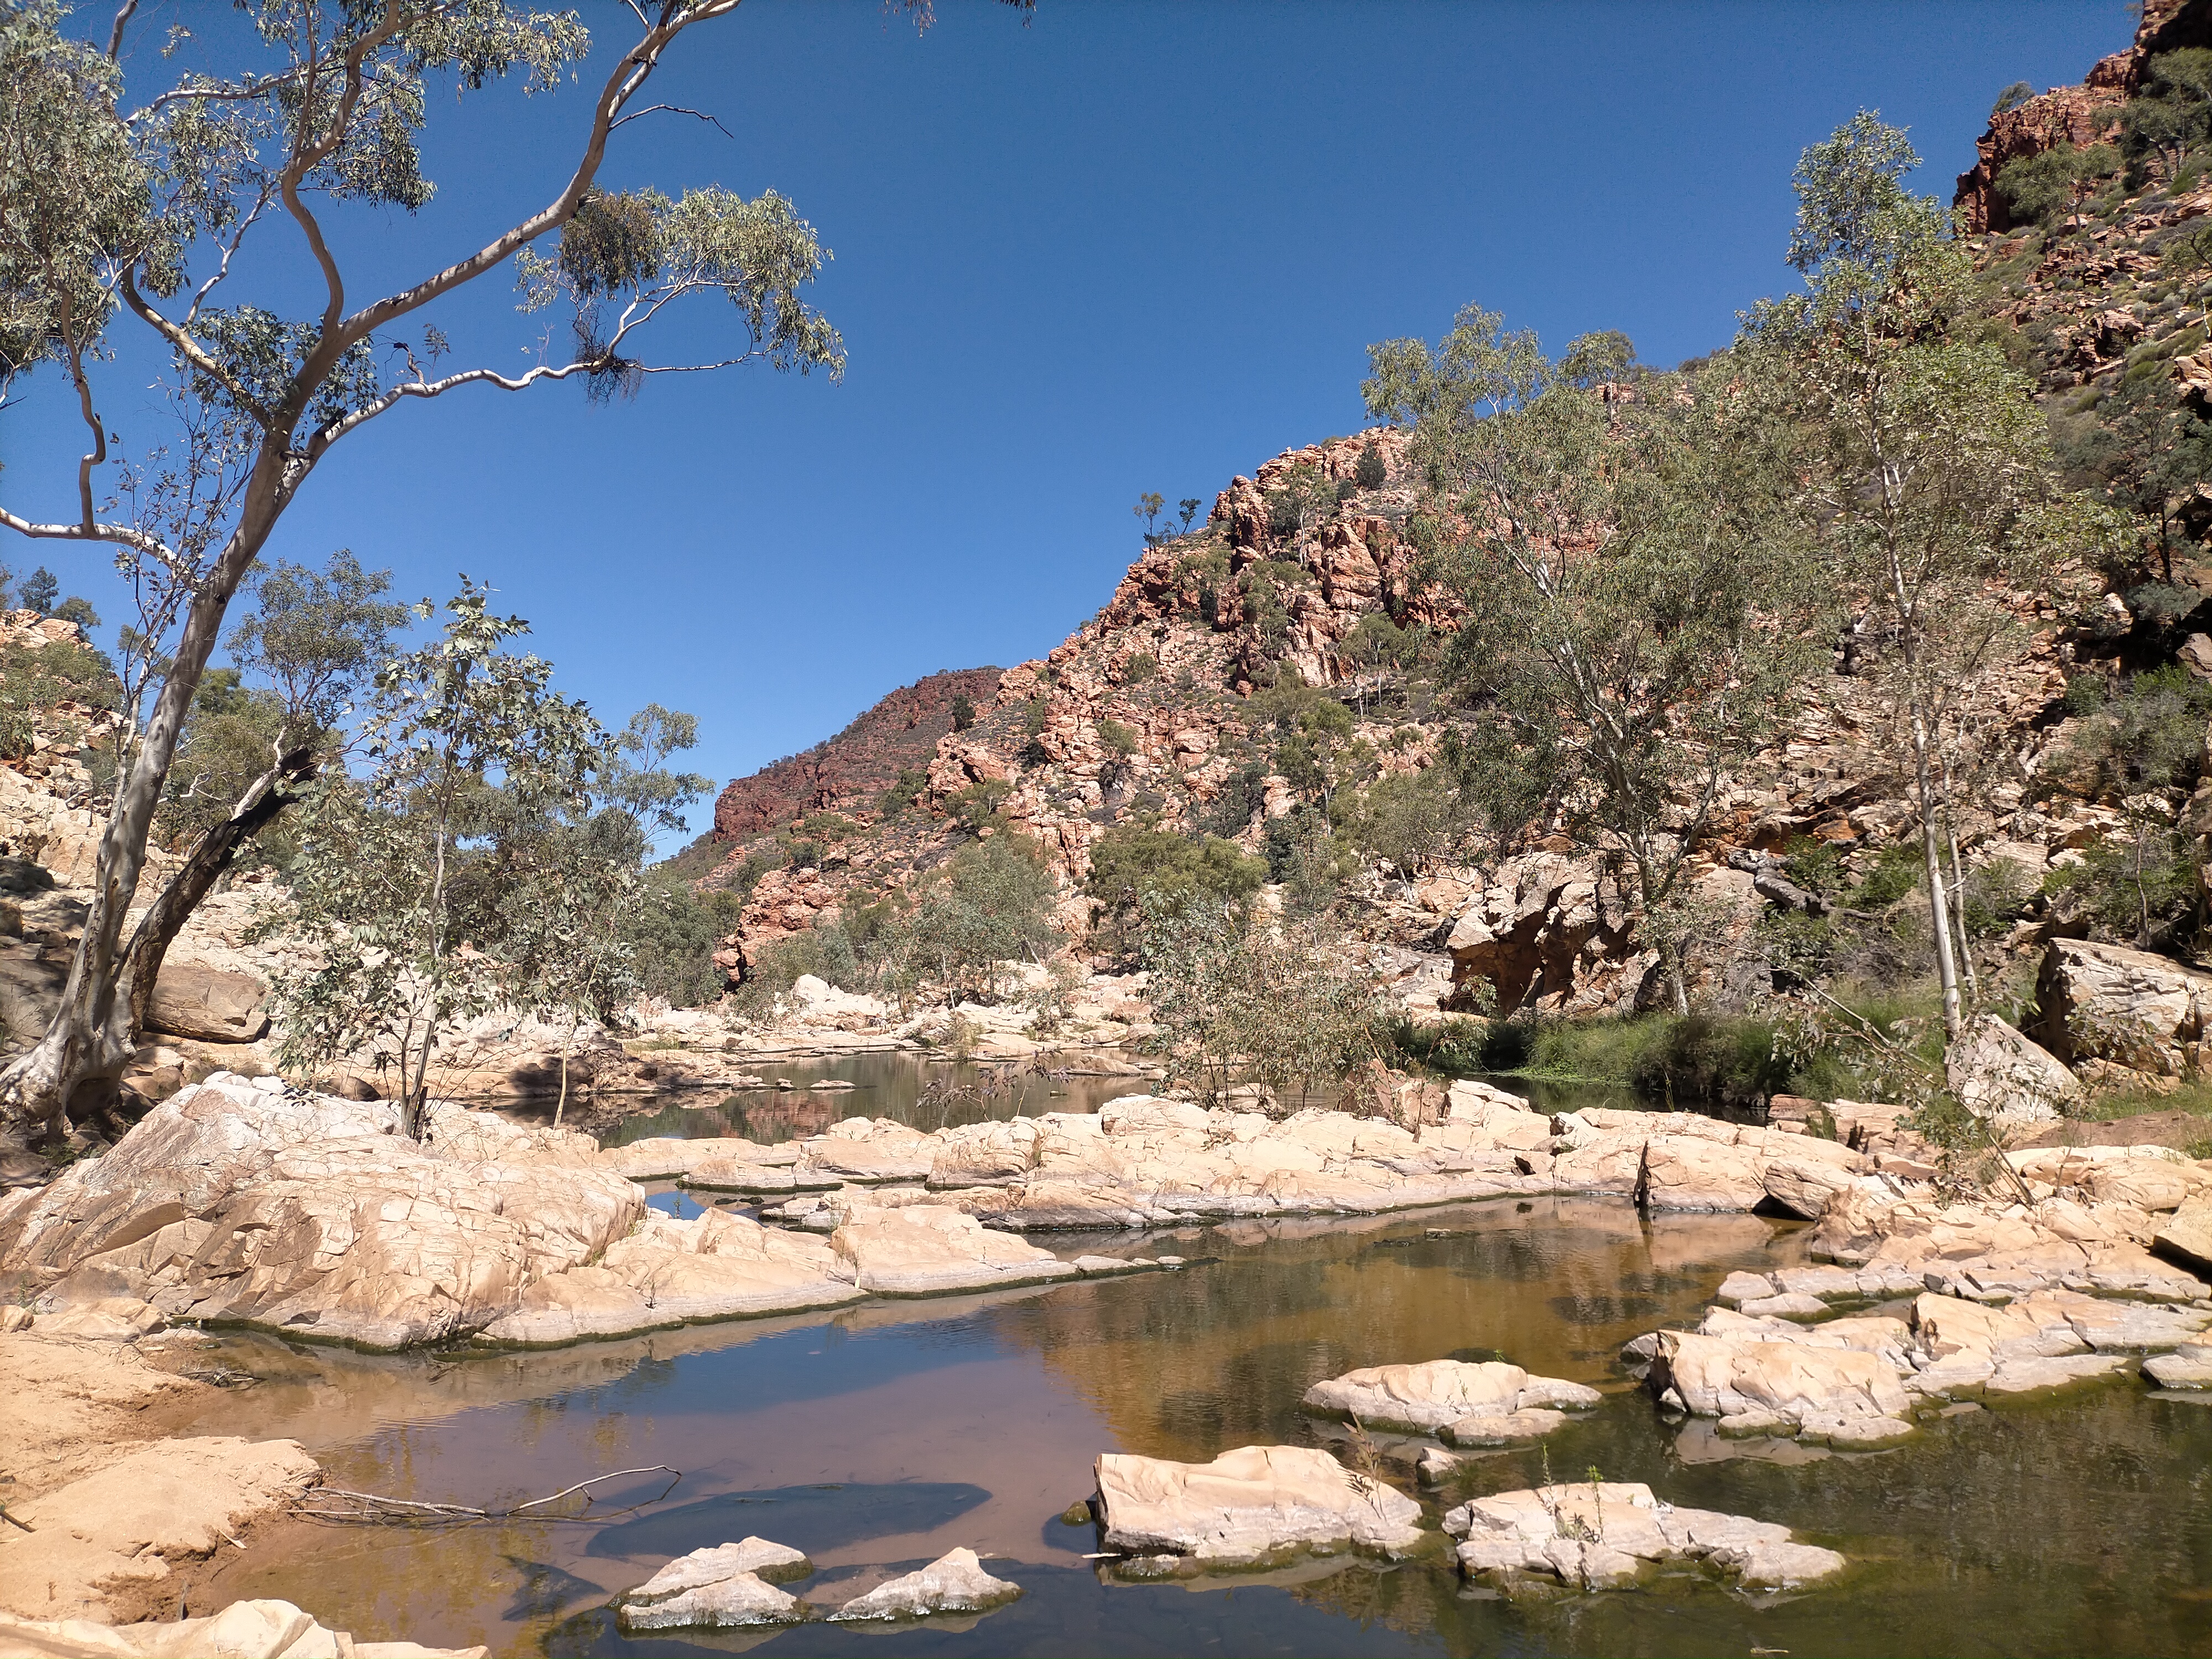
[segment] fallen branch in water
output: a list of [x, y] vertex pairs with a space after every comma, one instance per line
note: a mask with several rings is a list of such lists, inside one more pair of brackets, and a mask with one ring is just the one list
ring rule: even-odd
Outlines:
[[588, 1518], [580, 1514], [551, 1515], [533, 1513], [580, 1492], [587, 1509], [594, 1500], [589, 1489], [604, 1482], [655, 1473], [669, 1474], [672, 1480], [656, 1495], [620, 1510], [587, 1517], [597, 1522], [661, 1502], [682, 1478], [682, 1473], [668, 1466], [651, 1466], [611, 1472], [579, 1482], [552, 1494], [501, 1509], [409, 1500], [345, 1489], [325, 1487], [313, 1489], [294, 1511], [301, 1516], [348, 1523], [412, 1526], [454, 1526], [522, 1520], [542, 1522], [578, 1521]]

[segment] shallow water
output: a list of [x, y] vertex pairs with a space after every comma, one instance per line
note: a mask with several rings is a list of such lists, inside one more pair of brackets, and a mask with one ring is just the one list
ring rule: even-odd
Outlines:
[[[545, 1353], [380, 1359], [229, 1338], [223, 1355], [268, 1379], [219, 1403], [202, 1431], [297, 1435], [321, 1456], [335, 1485], [480, 1505], [550, 1492], [599, 1472], [666, 1462], [684, 1476], [658, 1504], [665, 1475], [617, 1482], [581, 1519], [433, 1533], [300, 1523], [260, 1540], [198, 1595], [282, 1595], [359, 1636], [558, 1654], [1564, 1653], [2212, 1653], [2212, 1406], [2153, 1395], [2135, 1380], [2048, 1403], [1957, 1415], [1887, 1454], [1825, 1456], [1784, 1445], [1747, 1457], [1697, 1429], [1669, 1430], [1616, 1365], [1619, 1344], [1659, 1322], [1692, 1319], [1728, 1270], [1795, 1258], [1794, 1229], [1751, 1216], [1638, 1218], [1629, 1207], [1592, 1200], [1499, 1201], [1371, 1221], [1226, 1224], [1145, 1240], [1206, 1261], [1180, 1272], [949, 1301], [870, 1304], [827, 1319], [718, 1326]], [[1430, 1507], [1544, 1479], [1645, 1480], [1669, 1500], [1778, 1520], [1852, 1558], [1845, 1579], [1792, 1597], [1753, 1599], [1686, 1574], [1632, 1592], [1514, 1603], [1465, 1589], [1443, 1556], [1395, 1566], [1316, 1563], [1308, 1580], [1112, 1586], [1083, 1557], [1097, 1534], [1055, 1518], [1091, 1488], [1091, 1460], [1109, 1449], [1199, 1461], [1246, 1443], [1334, 1443], [1297, 1406], [1310, 1382], [1361, 1364], [1495, 1355], [1607, 1389], [1606, 1403], [1537, 1449], [1493, 1455]], [[887, 1631], [817, 1626], [766, 1635], [683, 1632], [631, 1642], [617, 1632], [606, 1603], [675, 1554], [755, 1533], [806, 1549], [821, 1571], [792, 1589], [824, 1607], [963, 1544], [1025, 1589], [1024, 1599], [981, 1620]]]

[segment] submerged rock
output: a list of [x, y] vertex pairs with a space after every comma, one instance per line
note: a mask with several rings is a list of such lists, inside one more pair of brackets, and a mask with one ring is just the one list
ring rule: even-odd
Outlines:
[[1395, 1553], [1410, 1550], [1421, 1538], [1419, 1504], [1389, 1486], [1348, 1470], [1324, 1451], [1280, 1446], [1249, 1446], [1225, 1452], [1206, 1464], [1189, 1464], [1127, 1454], [1104, 1453], [1097, 1461], [1098, 1509], [1103, 1546], [1137, 1556], [1167, 1557], [1208, 1565], [1255, 1564], [1302, 1549], [1328, 1553], [1352, 1547]]
[[1515, 1574], [1537, 1574], [1558, 1579], [1570, 1588], [1593, 1590], [1630, 1585], [1650, 1564], [1679, 1559], [1703, 1561], [1759, 1589], [1792, 1588], [1825, 1578], [1845, 1566], [1844, 1558], [1832, 1551], [1796, 1542], [1786, 1527], [1717, 1512], [1676, 1507], [1658, 1500], [1644, 1483], [1590, 1483], [1512, 1492], [1474, 1500], [1446, 1514], [1445, 1532], [1460, 1540], [1457, 1558], [1469, 1577], [1494, 1577], [1510, 1584]]
[[993, 1577], [981, 1567], [978, 1556], [965, 1547], [955, 1549], [925, 1567], [888, 1582], [844, 1604], [829, 1617], [835, 1621], [912, 1620], [937, 1614], [982, 1613], [1019, 1598], [1020, 1586]]
[[1363, 1368], [1315, 1384], [1304, 1396], [1304, 1408], [1316, 1414], [1349, 1418], [1365, 1428], [1418, 1434], [1439, 1433], [1454, 1444], [1486, 1445], [1541, 1437], [1566, 1420], [1558, 1407], [1584, 1408], [1600, 1403], [1599, 1391], [1576, 1382], [1531, 1376], [1520, 1367], [1500, 1362], [1469, 1363], [1449, 1360]]
[[148, 1659], [202, 1659], [206, 1655], [224, 1659], [483, 1659], [489, 1650], [479, 1645], [463, 1649], [432, 1648], [405, 1641], [363, 1642], [325, 1627], [292, 1603], [277, 1600], [238, 1601], [211, 1617], [111, 1626], [78, 1620], [21, 1620], [0, 1613], [0, 1655], [10, 1659], [19, 1656], [144, 1656]]
[[732, 1627], [797, 1623], [809, 1616], [805, 1604], [769, 1582], [807, 1576], [813, 1569], [803, 1552], [750, 1535], [737, 1542], [702, 1548], [672, 1561], [622, 1599], [617, 1617], [623, 1630], [653, 1630], [689, 1626]]

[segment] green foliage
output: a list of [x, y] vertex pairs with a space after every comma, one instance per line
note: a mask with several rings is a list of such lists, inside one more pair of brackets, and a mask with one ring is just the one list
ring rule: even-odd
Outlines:
[[44, 617], [53, 616], [58, 591], [58, 581], [49, 569], [41, 565], [19, 584], [18, 596], [21, 607]]
[[957, 693], [952, 699], [950, 708], [951, 728], [956, 732], [968, 730], [974, 726], [977, 715], [973, 701], [963, 693]]
[[680, 1007], [697, 1006], [714, 1000], [726, 990], [727, 975], [711, 959], [723, 940], [737, 930], [744, 902], [743, 890], [702, 889], [675, 873], [657, 868], [646, 875], [653, 899], [635, 908], [621, 936], [630, 951], [632, 968], [639, 991]]
[[842, 924], [817, 922], [814, 927], [769, 945], [747, 966], [744, 981], [736, 998], [739, 1010], [756, 1019], [768, 1015], [775, 999], [787, 994], [800, 975], [811, 975], [841, 988], [851, 989], [862, 982], [864, 972], [859, 951]]
[[1010, 785], [1000, 781], [981, 781], [963, 788], [945, 799], [945, 809], [956, 825], [973, 834], [989, 825], [999, 823], [998, 808], [1010, 792]]
[[1158, 672], [1157, 659], [1147, 652], [1132, 652], [1122, 660], [1121, 676], [1123, 684], [1129, 685], [1141, 684], [1152, 679]]
[[77, 641], [58, 639], [33, 647], [19, 644], [0, 645], [0, 758], [21, 758], [31, 753], [35, 724], [46, 718], [58, 726], [81, 725], [54, 715], [57, 706], [67, 702], [107, 709], [117, 708], [122, 690], [109, 661], [94, 648]]
[[568, 834], [607, 739], [586, 708], [552, 692], [550, 664], [505, 648], [528, 625], [489, 613], [483, 589], [465, 578], [439, 639], [380, 668], [362, 742], [373, 769], [365, 780], [327, 780], [311, 800], [299, 855], [289, 869], [296, 914], [270, 918], [264, 932], [289, 927], [310, 950], [304, 966], [276, 975], [272, 989], [287, 1034], [278, 1058], [289, 1068], [308, 1072], [363, 1048], [398, 1067], [412, 1133], [419, 1121], [428, 1066], [441, 1032], [503, 1003], [523, 1006], [606, 1002], [627, 973], [618, 929], [605, 926], [612, 888], [631, 891], [643, 834], [624, 818], [625, 857], [611, 858], [592, 845], [618, 828], [590, 821]]
[[884, 981], [904, 995], [927, 978], [945, 988], [950, 1006], [966, 995], [996, 994], [1000, 962], [1041, 956], [1055, 938], [1050, 921], [1055, 891], [1051, 875], [1029, 841], [1005, 831], [963, 846], [922, 887], [910, 913], [884, 928]]
[[2033, 84], [2024, 81], [2017, 81], [2009, 84], [1998, 94], [1990, 112], [1991, 118], [2020, 107], [2036, 95]]
[[1344, 1074], [1378, 1049], [1384, 1021], [1371, 984], [1348, 967], [1341, 951], [1325, 948], [1295, 928], [1275, 931], [1260, 927], [1236, 905], [1195, 895], [1176, 901], [1156, 896], [1145, 905], [1143, 957], [1157, 1030], [1149, 1048], [1167, 1059], [1172, 1076], [1192, 1082], [1212, 1101], [1237, 1081], [1257, 1083], [1284, 1099]]
[[927, 772], [916, 767], [902, 767], [891, 784], [878, 797], [876, 809], [880, 817], [887, 820], [899, 815], [913, 805], [928, 783]]
[[[1765, 742], [1810, 665], [1823, 592], [1808, 568], [1791, 500], [1793, 434], [1729, 373], [1680, 377], [1623, 411], [1588, 392], [1627, 371], [1633, 349], [1617, 334], [1578, 338], [1556, 366], [1528, 333], [1508, 333], [1500, 317], [1470, 306], [1436, 348], [1412, 339], [1370, 347], [1370, 411], [1413, 428], [1412, 451], [1427, 490], [1429, 560], [1463, 607], [1446, 671], [1480, 713], [1478, 726], [1455, 754], [1466, 799], [1502, 836], [1555, 824], [1595, 852], [1626, 858], [1647, 915], [1663, 908], [1681, 880], [1730, 775]], [[1680, 1011], [1686, 1012], [1686, 978], [1677, 955], [1662, 940]]]
[[1232, 842], [1210, 836], [1191, 838], [1140, 824], [1121, 824], [1109, 830], [1091, 848], [1091, 872], [1084, 889], [1092, 901], [1103, 941], [1110, 948], [1125, 950], [1133, 946], [1148, 897], [1178, 902], [1194, 896], [1218, 904], [1242, 905], [1269, 878], [1267, 863], [1246, 854]]
[[1253, 762], [1224, 780], [1216, 797], [1208, 804], [1201, 820], [1201, 829], [1207, 835], [1225, 838], [1241, 835], [1250, 826], [1253, 817], [1264, 808], [1266, 767]]
[[1139, 735], [1130, 727], [1110, 719], [1102, 719], [1097, 725], [1100, 743], [1110, 755], [1124, 759], [1134, 756], [1139, 746]]
[[1996, 176], [1996, 187], [2006, 198], [2016, 221], [2049, 225], [2082, 198], [2090, 182], [2118, 173], [2123, 163], [2118, 150], [2100, 143], [2082, 150], [2063, 144], [2009, 161]]
[[1394, 773], [1379, 779], [1362, 793], [1350, 813], [1352, 838], [1358, 849], [1410, 882], [1449, 845], [1456, 828], [1457, 809], [1455, 788], [1442, 768], [1428, 768], [1414, 773]]
[[2170, 182], [2179, 175], [2190, 154], [2212, 139], [2212, 48], [2190, 47], [2158, 55], [2148, 60], [2143, 90], [2124, 106], [2121, 113], [2121, 149], [2139, 170], [2154, 158]]
[[1373, 489], [1387, 484], [1389, 475], [1387, 464], [1376, 443], [1370, 438], [1362, 447], [1355, 468], [1353, 482], [1362, 489]]

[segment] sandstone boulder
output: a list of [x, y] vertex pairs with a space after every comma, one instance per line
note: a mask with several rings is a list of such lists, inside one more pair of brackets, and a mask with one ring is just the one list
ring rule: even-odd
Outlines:
[[82, 1620], [21, 1620], [0, 1613], [0, 1659], [483, 1659], [489, 1650], [483, 1646], [458, 1649], [431, 1648], [407, 1641], [366, 1642], [355, 1640], [349, 1632], [329, 1630], [292, 1603], [278, 1600], [238, 1601], [211, 1617], [110, 1626]]
[[[1364, 1368], [1313, 1384], [1304, 1397], [1304, 1408], [1318, 1415], [1348, 1418], [1366, 1428], [1419, 1434], [1433, 1433], [1472, 1418], [1486, 1425], [1469, 1434], [1504, 1432], [1499, 1438], [1524, 1437], [1513, 1431], [1524, 1426], [1538, 1436], [1565, 1420], [1554, 1407], [1587, 1408], [1601, 1402], [1599, 1391], [1579, 1383], [1531, 1376], [1520, 1367], [1500, 1362], [1439, 1361]], [[1509, 1425], [1499, 1419], [1520, 1419]]]
[[648, 1580], [621, 1598], [617, 1620], [625, 1632], [693, 1626], [738, 1627], [797, 1623], [808, 1617], [805, 1603], [774, 1586], [776, 1581], [808, 1576], [813, 1569], [803, 1552], [755, 1536], [738, 1541], [699, 1549], [667, 1563]]
[[1249, 1446], [1224, 1453], [1206, 1464], [1189, 1464], [1125, 1454], [1104, 1453], [1096, 1462], [1099, 1513], [1104, 1547], [1140, 1556], [1179, 1558], [1194, 1565], [1237, 1565], [1264, 1562], [1301, 1549], [1328, 1553], [1354, 1547], [1394, 1553], [1411, 1549], [1420, 1537], [1419, 1504], [1393, 1489], [1354, 1474], [1323, 1451], [1280, 1446]]
[[255, 975], [241, 971], [228, 971], [190, 962], [167, 962], [157, 976], [146, 1022], [152, 1030], [198, 1041], [218, 1042], [251, 1042], [265, 1035], [270, 1024], [264, 1009], [267, 988]]
[[2022, 1123], [2054, 1121], [2083, 1094], [2080, 1082], [2057, 1057], [1994, 1015], [1983, 1015], [1972, 1021], [1962, 1040], [1951, 1045], [1946, 1057], [1947, 1080], [1952, 1091], [1968, 1109], [1983, 1117]]
[[2050, 944], [2039, 971], [2038, 997], [2042, 1013], [2044, 1046], [2070, 1065], [2095, 1059], [2157, 1075], [2178, 1076], [2198, 1064], [2207, 1010], [2212, 1008], [2212, 977], [2147, 951], [2087, 941], [2060, 939]]
[[833, 1621], [905, 1620], [937, 1615], [984, 1613], [1020, 1597], [1021, 1587], [988, 1574], [972, 1549], [957, 1548], [924, 1567], [887, 1582], [848, 1602], [829, 1616]]
[[1445, 1532], [1461, 1540], [1457, 1559], [1468, 1576], [1497, 1578], [1510, 1589], [1514, 1574], [1536, 1574], [1556, 1578], [1571, 1589], [1595, 1590], [1630, 1585], [1649, 1564], [1676, 1560], [1700, 1561], [1733, 1575], [1749, 1589], [1791, 1589], [1823, 1579], [1844, 1567], [1844, 1559], [1834, 1552], [1796, 1542], [1787, 1527], [1716, 1512], [1679, 1507], [1660, 1501], [1644, 1483], [1594, 1482], [1510, 1492], [1474, 1500], [1446, 1514]]
[[687, 1323], [797, 1312], [843, 1305], [866, 1294], [853, 1281], [853, 1267], [818, 1238], [762, 1225], [750, 1218], [713, 1210], [686, 1221], [648, 1212], [631, 1234], [609, 1246], [599, 1261], [535, 1279], [523, 1289], [517, 1307], [483, 1328], [480, 1340], [521, 1346], [542, 1346], [642, 1332]]
[[1895, 1365], [1881, 1353], [1844, 1346], [1816, 1346], [1794, 1339], [1787, 1322], [1776, 1320], [1749, 1330], [1730, 1329], [1720, 1334], [1660, 1332], [1646, 1382], [1661, 1399], [1695, 1416], [1718, 1418], [1723, 1432], [1779, 1433], [1860, 1445], [1881, 1443], [1909, 1434], [1909, 1400]]

